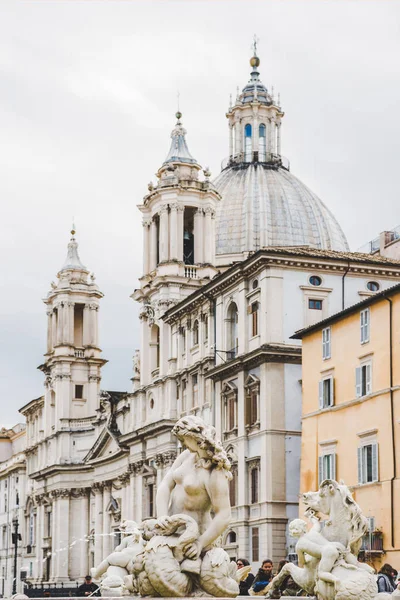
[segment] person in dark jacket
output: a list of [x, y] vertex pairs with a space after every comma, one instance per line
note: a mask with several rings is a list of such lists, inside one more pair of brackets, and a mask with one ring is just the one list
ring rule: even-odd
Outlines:
[[85, 578], [85, 582], [79, 586], [77, 591], [77, 595], [81, 597], [86, 596], [99, 596], [99, 588], [96, 584], [92, 582], [92, 578], [89, 574]]
[[273, 562], [269, 559], [265, 559], [262, 563], [261, 567], [258, 571], [251, 588], [255, 594], [260, 594], [265, 588], [273, 578]]
[[377, 582], [378, 588], [378, 592], [385, 592], [390, 594], [394, 591], [396, 586], [393, 577], [393, 573], [394, 569], [389, 563], [385, 563], [380, 570], [378, 574]]
[[[251, 573], [250, 572], [245, 580], [239, 582], [239, 590], [240, 588], [239, 595], [242, 596], [249, 596], [249, 590], [255, 578], [255, 576]], [[238, 570], [239, 569], [250, 564], [248, 560], [242, 558], [238, 558], [236, 562], [237, 566]]]

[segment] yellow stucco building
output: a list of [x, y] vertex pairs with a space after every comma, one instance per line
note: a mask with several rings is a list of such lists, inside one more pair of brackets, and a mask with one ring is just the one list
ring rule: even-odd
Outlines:
[[372, 295], [361, 302], [297, 333], [292, 337], [303, 340], [303, 380], [301, 479], [301, 492], [317, 489], [320, 481], [327, 478], [342, 480], [352, 489], [355, 499], [370, 521], [370, 533], [365, 538], [363, 544], [366, 559], [376, 567], [387, 561], [400, 570], [400, 309], [400, 284]]

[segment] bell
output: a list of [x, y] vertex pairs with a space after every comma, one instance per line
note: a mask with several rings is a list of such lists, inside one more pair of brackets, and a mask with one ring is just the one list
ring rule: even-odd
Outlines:
[[190, 232], [189, 232], [185, 230], [184, 233], [184, 240], [190, 241], [189, 240], [191, 239], [191, 235]]

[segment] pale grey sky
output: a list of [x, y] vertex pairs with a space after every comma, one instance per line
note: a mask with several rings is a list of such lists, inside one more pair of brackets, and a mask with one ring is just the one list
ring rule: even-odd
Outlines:
[[400, 224], [398, 163], [400, 130], [400, 2], [379, 0], [210, 0], [34, 1], [2, 0], [0, 7], [0, 190], [2, 206], [0, 334], [0, 390], [2, 406], [0, 425], [11, 426], [21, 419], [17, 408], [43, 393], [43, 376], [37, 369], [45, 350], [46, 319], [43, 299], [65, 258], [71, 220], [75, 216], [82, 263], [95, 272], [105, 298], [101, 301], [100, 332], [104, 357], [110, 361], [104, 370], [103, 389], [130, 390], [131, 356], [139, 344], [138, 311], [130, 297], [141, 273], [141, 220], [137, 207], [168, 150], [178, 91], [190, 150], [201, 164], [210, 166], [214, 176], [228, 151], [227, 109], [230, 93], [245, 85], [249, 75], [250, 48], [254, 32], [259, 38], [260, 71], [263, 82], [279, 91], [286, 115], [282, 129], [282, 153], [290, 159], [292, 172], [317, 193], [338, 218], [353, 250], [382, 231]]

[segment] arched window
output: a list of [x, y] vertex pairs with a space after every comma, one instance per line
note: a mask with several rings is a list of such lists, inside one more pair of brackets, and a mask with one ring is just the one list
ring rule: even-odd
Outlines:
[[251, 124], [246, 124], [244, 131], [245, 133], [245, 145], [244, 149], [245, 153], [245, 162], [251, 162], [252, 154], [252, 128]]
[[192, 344], [193, 346], [197, 346], [199, 343], [199, 323], [197, 319], [194, 322], [192, 332]]
[[259, 129], [259, 161], [264, 162], [266, 161], [266, 128], [265, 124], [260, 124]]
[[160, 365], [160, 331], [158, 326], [154, 324], [151, 329], [150, 341], [151, 353], [151, 370], [159, 369]]
[[232, 302], [229, 307], [227, 315], [227, 358], [231, 359], [236, 357], [238, 349], [238, 309], [236, 303]]
[[236, 542], [237, 537], [235, 532], [234, 531], [230, 531], [228, 535], [226, 540], [226, 544], [235, 544]]

